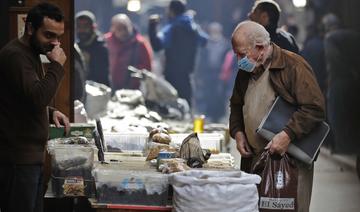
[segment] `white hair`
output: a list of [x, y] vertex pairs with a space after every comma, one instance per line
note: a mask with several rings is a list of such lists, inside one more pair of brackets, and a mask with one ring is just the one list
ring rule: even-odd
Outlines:
[[270, 36], [266, 29], [261, 25], [255, 22], [251, 21], [244, 21], [240, 23], [239, 23], [235, 29], [232, 35], [232, 39], [237, 40], [241, 37], [242, 37], [249, 46], [253, 47], [257, 45], [262, 45], [266, 46], [270, 44]]
[[127, 15], [122, 13], [120, 13], [112, 17], [112, 23], [115, 24], [113, 23], [124, 25], [126, 28], [128, 33], [131, 34], [133, 33], [133, 26], [131, 21]]

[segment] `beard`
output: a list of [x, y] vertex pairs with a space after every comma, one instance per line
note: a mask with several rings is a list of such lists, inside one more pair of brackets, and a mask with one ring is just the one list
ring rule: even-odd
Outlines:
[[45, 54], [50, 51], [55, 47], [53, 46], [55, 45], [51, 44], [42, 43], [37, 39], [36, 34], [34, 34], [30, 36], [30, 46], [34, 49], [37, 54]]
[[80, 42], [84, 43], [88, 42], [91, 38], [93, 34], [91, 33], [77, 33], [77, 36]]

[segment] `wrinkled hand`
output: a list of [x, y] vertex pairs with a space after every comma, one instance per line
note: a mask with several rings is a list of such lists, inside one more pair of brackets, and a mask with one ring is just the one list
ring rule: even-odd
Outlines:
[[68, 119], [64, 114], [59, 111], [54, 111], [53, 113], [53, 117], [52, 117], [56, 127], [60, 128], [62, 124], [64, 126], [65, 134], [66, 135], [68, 135], [70, 130], [70, 124]]
[[53, 49], [49, 52], [47, 52], [47, 56], [50, 61], [55, 61], [59, 63], [63, 66], [67, 58], [63, 50], [60, 46], [60, 42], [53, 44], [55, 45]]
[[285, 131], [281, 131], [280, 133], [276, 134], [273, 138], [267, 145], [265, 148], [265, 149], [269, 149], [270, 153], [273, 154], [278, 154], [282, 156], [285, 154], [288, 148], [288, 146], [290, 142], [290, 138]]
[[235, 134], [235, 138], [237, 146], [237, 149], [240, 153], [242, 157], [246, 158], [252, 156], [253, 153], [252, 152], [247, 140], [246, 135], [242, 132], [240, 131]]

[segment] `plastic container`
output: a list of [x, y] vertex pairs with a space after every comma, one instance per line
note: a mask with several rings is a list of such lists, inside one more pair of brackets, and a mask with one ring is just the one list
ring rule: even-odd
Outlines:
[[53, 194], [57, 197], [80, 196], [85, 196], [90, 197], [94, 196], [95, 192], [94, 180], [92, 176], [91, 171], [93, 167], [94, 159], [94, 149], [92, 146], [70, 145], [58, 145], [50, 148], [49, 152], [51, 156], [52, 172], [51, 176], [52, 190]]
[[[209, 149], [212, 153], [217, 153], [221, 152], [221, 143], [224, 139], [224, 137], [222, 134], [216, 133], [199, 133], [197, 134], [200, 141], [201, 148], [205, 149]], [[173, 145], [177, 146], [182, 144], [183, 140], [190, 134], [181, 133], [177, 133], [179, 134], [170, 134], [171, 140], [172, 140], [170, 144]]]
[[204, 132], [204, 128], [205, 116], [203, 115], [198, 115], [194, 117], [193, 124], [193, 131], [198, 133], [202, 133]]
[[113, 165], [103, 165], [95, 168], [93, 172], [96, 185], [96, 198], [99, 203], [127, 204], [134, 205], [144, 205], [165, 206], [168, 202], [168, 193], [169, 187], [168, 176], [157, 172], [154, 170], [121, 170]]
[[144, 151], [145, 146], [148, 138], [148, 134], [142, 133], [105, 133], [104, 136], [106, 151], [109, 152], [136, 152], [136, 151], [140, 152]]

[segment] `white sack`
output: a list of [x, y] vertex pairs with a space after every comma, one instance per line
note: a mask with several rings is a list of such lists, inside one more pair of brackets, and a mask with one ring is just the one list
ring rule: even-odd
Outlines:
[[202, 211], [211, 212], [254, 212], [258, 211], [258, 193], [256, 185], [260, 183], [261, 179], [260, 176], [246, 173], [241, 171], [220, 171], [198, 170], [190, 170], [183, 172], [175, 173], [170, 176], [170, 182], [173, 186], [174, 191], [173, 202], [173, 210], [177, 212], [198, 212]]

